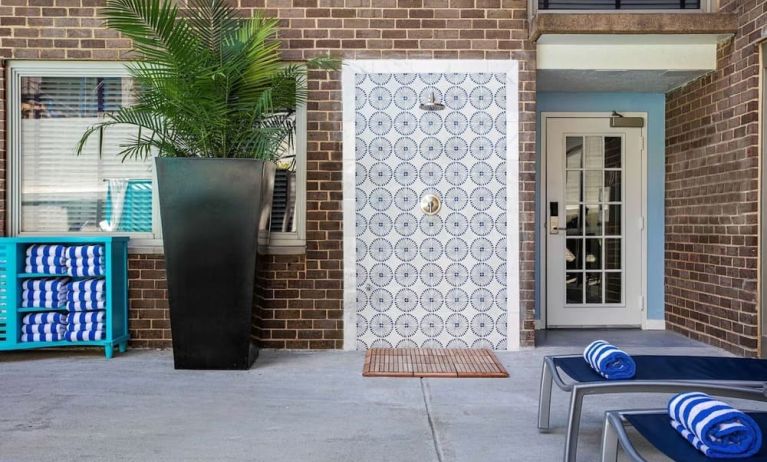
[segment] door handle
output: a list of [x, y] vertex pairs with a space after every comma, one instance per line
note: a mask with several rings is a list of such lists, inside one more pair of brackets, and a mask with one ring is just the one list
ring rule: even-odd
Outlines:
[[550, 202], [549, 207], [550, 205], [549, 216], [549, 226], [548, 226], [550, 234], [558, 234], [560, 229], [559, 226], [559, 202]]

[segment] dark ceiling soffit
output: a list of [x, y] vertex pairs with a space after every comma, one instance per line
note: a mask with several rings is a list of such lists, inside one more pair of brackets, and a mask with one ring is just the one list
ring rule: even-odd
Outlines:
[[539, 11], [532, 21], [530, 29], [530, 40], [535, 43], [542, 34], [669, 34], [673, 35], [686, 34], [706, 34], [729, 35], [735, 34], [738, 29], [738, 22], [737, 15], [726, 13], [601, 13], [597, 14], [579, 13], [552, 13]]

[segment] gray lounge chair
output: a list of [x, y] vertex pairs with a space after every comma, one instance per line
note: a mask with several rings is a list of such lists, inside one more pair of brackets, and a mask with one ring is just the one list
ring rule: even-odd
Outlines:
[[[667, 409], [657, 410], [625, 411], [606, 411], [602, 440], [601, 462], [618, 462], [618, 450], [620, 446], [631, 462], [646, 462], [645, 458], [635, 447], [626, 430], [627, 425], [633, 426], [639, 434], [652, 444], [657, 450], [676, 462], [708, 462], [721, 461], [725, 459], [713, 459], [705, 456], [685, 440], [670, 426]], [[767, 412], [747, 412], [758, 424], [763, 434], [767, 433]], [[767, 462], [767, 445], [763, 445], [761, 450], [754, 457], [731, 459], [740, 462]]]
[[[632, 356], [637, 366], [637, 374], [634, 379], [608, 381], [591, 369], [581, 355], [548, 356], [544, 358], [541, 380], [538, 415], [538, 430], [546, 433], [550, 427], [550, 413], [553, 384], [563, 391], [570, 393], [570, 401], [564, 455], [564, 462], [575, 462], [583, 398], [588, 395], [623, 393], [672, 393], [690, 390], [690, 385], [695, 384], [695, 390], [715, 393], [723, 387], [729, 387], [733, 397], [767, 401], [762, 391], [767, 380], [767, 360], [727, 357], [677, 356], [662, 356], [640, 355]], [[567, 383], [559, 371], [571, 379]]]

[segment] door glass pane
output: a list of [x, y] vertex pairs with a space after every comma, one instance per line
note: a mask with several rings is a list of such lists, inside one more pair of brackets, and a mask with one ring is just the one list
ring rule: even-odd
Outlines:
[[602, 192], [603, 176], [601, 171], [585, 171], [585, 201], [589, 203], [596, 203], [602, 200]]
[[583, 273], [566, 273], [566, 303], [571, 304], [583, 304]]
[[585, 169], [601, 169], [603, 166], [604, 148], [602, 136], [586, 136], [585, 151]]
[[600, 205], [584, 205], [585, 225], [586, 226], [585, 233], [586, 236], [602, 236], [602, 214]]
[[621, 239], [605, 239], [605, 269], [621, 269]]
[[582, 235], [582, 206], [578, 205], [568, 205], [566, 211], [566, 223], [565, 223], [567, 235]]
[[583, 196], [581, 182], [581, 178], [582, 174], [580, 170], [575, 171], [568, 171], [566, 174], [566, 200], [567, 204], [572, 204], [577, 205], [583, 200]]
[[622, 303], [622, 273], [616, 272], [605, 273], [605, 303]]
[[616, 236], [621, 234], [621, 217], [622, 205], [605, 205], [604, 221], [605, 235]]
[[585, 254], [586, 269], [591, 270], [595, 270], [602, 269], [602, 252], [601, 247], [602, 239], [586, 239], [585, 242], [586, 249]]
[[598, 272], [592, 273], [586, 273], [586, 303], [602, 303], [602, 273]]
[[605, 137], [605, 141], [604, 145], [605, 149], [605, 168], [621, 168], [622, 164], [622, 142], [620, 137]]
[[566, 164], [567, 168], [581, 168], [582, 164], [583, 137], [566, 137]]
[[622, 194], [621, 193], [622, 188], [621, 181], [621, 171], [604, 171], [604, 182], [605, 188], [603, 192], [604, 196], [602, 200], [606, 202], [620, 202]]
[[583, 269], [582, 258], [582, 239], [567, 239], [566, 249], [565, 254], [566, 266], [568, 270], [579, 270]]

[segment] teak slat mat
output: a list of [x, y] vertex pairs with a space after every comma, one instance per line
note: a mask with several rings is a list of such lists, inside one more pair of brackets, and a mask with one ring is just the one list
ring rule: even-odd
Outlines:
[[483, 378], [508, 378], [508, 373], [492, 351], [488, 349], [415, 349], [373, 348], [366, 352], [363, 374], [366, 377], [438, 377]]

